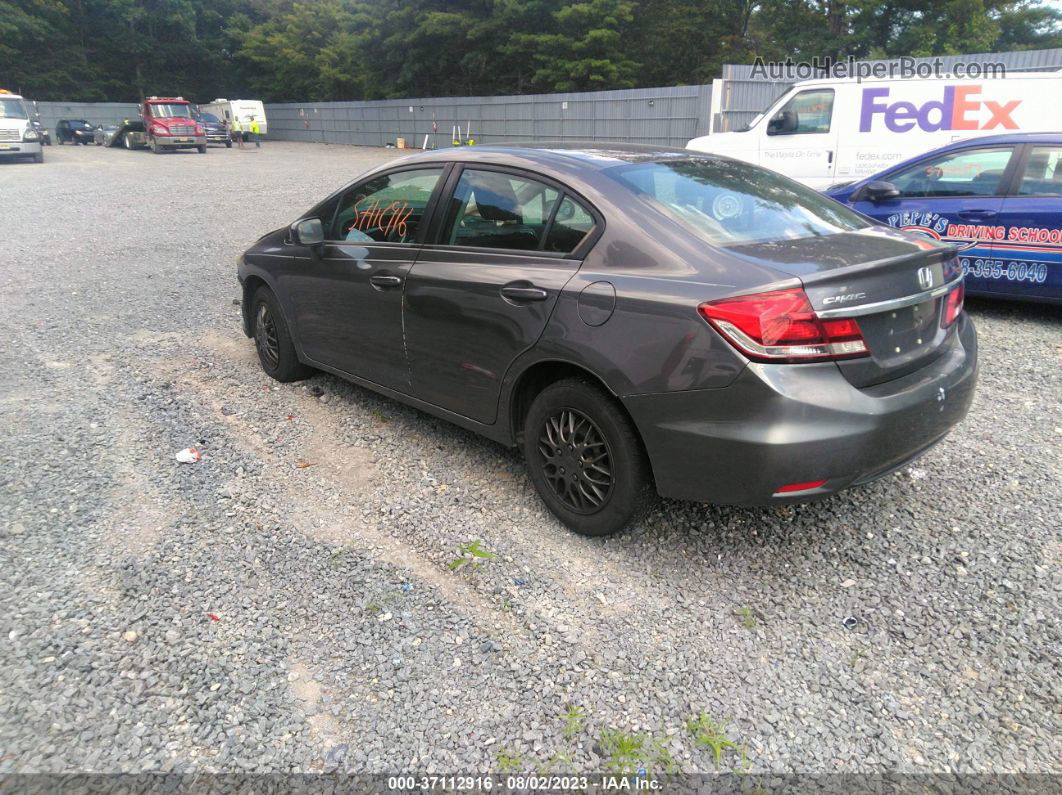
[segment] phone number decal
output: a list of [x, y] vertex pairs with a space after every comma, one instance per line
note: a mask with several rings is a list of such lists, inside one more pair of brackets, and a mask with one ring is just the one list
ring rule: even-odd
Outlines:
[[1001, 280], [1016, 282], [1044, 283], [1047, 279], [1047, 264], [1034, 262], [1010, 261], [976, 258], [978, 259], [962, 258], [961, 261], [964, 274], [977, 278]]

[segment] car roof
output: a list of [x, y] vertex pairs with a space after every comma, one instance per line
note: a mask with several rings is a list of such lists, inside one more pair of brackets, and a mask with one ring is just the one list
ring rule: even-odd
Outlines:
[[1020, 132], [963, 138], [938, 148], [944, 149], [969, 145], [974, 143], [981, 144], [1009, 144], [1032, 143], [1042, 143], [1057, 144], [1062, 143], [1062, 132]]
[[495, 161], [499, 155], [548, 166], [565, 168], [582, 167], [597, 170], [627, 163], [653, 162], [690, 159], [717, 160], [721, 158], [710, 154], [677, 148], [625, 143], [595, 142], [537, 142], [500, 145], [481, 145], [452, 147], [425, 151], [412, 155], [409, 160], [459, 162]]

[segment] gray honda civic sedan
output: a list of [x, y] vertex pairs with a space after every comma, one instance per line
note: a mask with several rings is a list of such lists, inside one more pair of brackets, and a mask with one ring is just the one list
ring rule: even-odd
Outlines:
[[523, 451], [531, 480], [550, 511], [576, 532], [597, 536], [621, 529], [649, 504], [652, 495], [722, 504], [766, 505], [815, 499], [874, 480], [903, 466], [941, 440], [967, 412], [975, 390], [977, 345], [974, 326], [963, 310], [962, 272], [953, 247], [878, 224], [778, 174], [742, 162], [680, 150], [601, 145], [457, 148], [416, 154], [375, 168], [325, 199], [287, 226], [264, 236], [238, 259], [245, 328], [268, 375], [285, 383], [324, 370]]

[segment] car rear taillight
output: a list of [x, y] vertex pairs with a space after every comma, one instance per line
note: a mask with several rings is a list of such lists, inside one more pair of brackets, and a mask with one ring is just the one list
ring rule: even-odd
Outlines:
[[724, 338], [751, 359], [768, 362], [808, 362], [867, 356], [868, 349], [857, 321], [851, 318], [831, 319], [818, 318], [802, 288], [792, 288], [729, 298], [700, 304], [698, 311]]
[[947, 328], [957, 319], [963, 308], [964, 302], [964, 285], [961, 284], [947, 296], [943, 320], [943, 327]]
[[774, 495], [808, 491], [820, 488], [826, 483], [826, 479], [813, 481], [787, 484], [776, 489]]

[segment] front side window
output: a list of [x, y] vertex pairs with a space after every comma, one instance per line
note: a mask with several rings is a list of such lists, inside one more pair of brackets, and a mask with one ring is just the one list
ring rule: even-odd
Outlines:
[[28, 115], [22, 99], [0, 98], [0, 118], [17, 119], [28, 119]]
[[900, 189], [902, 198], [986, 196], [995, 195], [1014, 149], [1004, 148], [967, 150], [942, 155], [910, 167], [892, 175], [887, 179]]
[[834, 93], [833, 89], [803, 91], [791, 98], [768, 122], [767, 135], [784, 135], [826, 133], [830, 131]]
[[620, 165], [603, 172], [621, 183], [648, 204], [711, 244], [722, 246], [828, 235], [866, 228], [871, 223], [855, 212], [813, 190], [771, 171], [739, 161], [699, 159]]
[[443, 242], [449, 245], [534, 251], [542, 247], [546, 230], [560, 195], [559, 191], [543, 183], [511, 174], [493, 171], [465, 169], [455, 189], [449, 208]]
[[1018, 190], [1018, 195], [1027, 196], [1041, 195], [1056, 196], [1062, 195], [1062, 147], [1056, 146], [1037, 146], [1032, 148]]
[[329, 239], [367, 243], [412, 243], [423, 219], [428, 202], [442, 174], [442, 167], [402, 171], [375, 177], [352, 188], [341, 199]]

